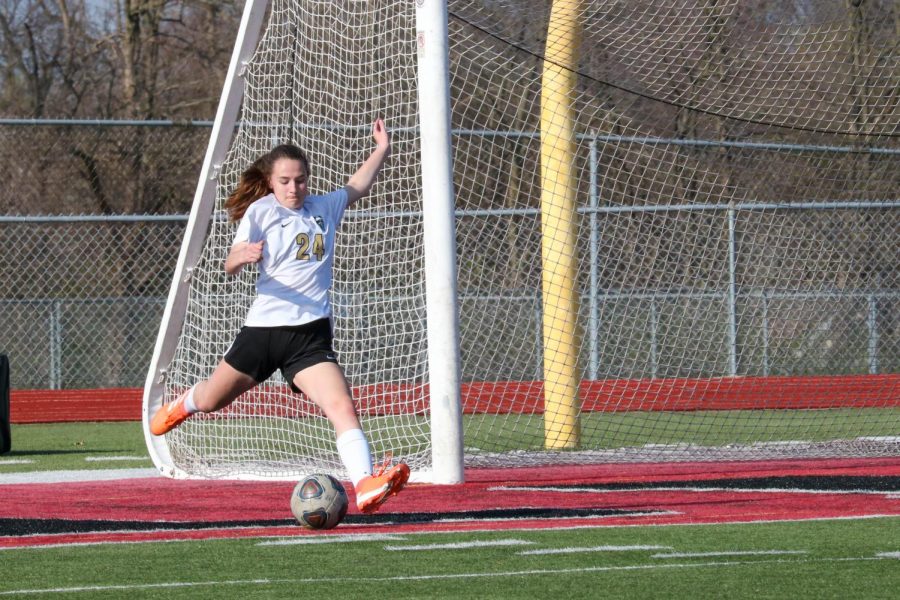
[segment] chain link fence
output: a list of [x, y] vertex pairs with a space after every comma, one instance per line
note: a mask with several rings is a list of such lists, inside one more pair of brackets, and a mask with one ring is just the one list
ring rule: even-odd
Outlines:
[[51, 215], [182, 214], [189, 210], [211, 130], [211, 122], [48, 120], [28, 120], [0, 119], [0, 169], [4, 184], [0, 191], [0, 203], [3, 215]]
[[[150, 361], [209, 133], [209, 124], [0, 121], [0, 165], [9, 184], [0, 190], [0, 316], [0, 353], [10, 356], [13, 389], [57, 389], [142, 387]], [[817, 235], [847, 237], [846, 242], [831, 244], [849, 258], [856, 239], [884, 239], [883, 251], [868, 262], [883, 271], [876, 286], [833, 285], [796, 299], [774, 289], [744, 298], [738, 285], [730, 297], [713, 299], [722, 304], [723, 331], [731, 331], [715, 361], [731, 359], [731, 367], [718, 369], [726, 374], [796, 374], [811, 369], [817, 373], [892, 373], [900, 366], [899, 290], [896, 268], [897, 200], [873, 206], [847, 204], [839, 212], [813, 204], [796, 213], [810, 215]], [[477, 327], [476, 316], [498, 305], [524, 305], [515, 340], [540, 342], [539, 297], [490, 293], [484, 286], [471, 284], [472, 276], [463, 260], [460, 266], [461, 329]], [[582, 302], [586, 322], [597, 323], [597, 331], [590, 330], [588, 377], [594, 377], [598, 362], [611, 363], [603, 348], [616, 340], [601, 326], [618, 309], [616, 291], [590, 285]], [[848, 307], [826, 330], [789, 335], [789, 342], [779, 339], [779, 311], [796, 312], [799, 301], [821, 309], [822, 302]], [[646, 293], [646, 325], [640, 327], [650, 349], [647, 359], [654, 363], [665, 346], [664, 310], [680, 297], [704, 292], [661, 290]], [[507, 370], [540, 373], [539, 351], [521, 353], [522, 365], [491, 364], [490, 369], [471, 372], [481, 362], [464, 360], [468, 354], [484, 352], [463, 339], [464, 369], [470, 379], [490, 379]], [[610, 232], [583, 252], [585, 269], [616, 253]], [[748, 251], [725, 245], [720, 255], [706, 257], [712, 266], [730, 264], [752, 268], [758, 261], [736, 253]], [[761, 353], [736, 361], [749, 330], [764, 338], [753, 344]], [[836, 348], [833, 356], [810, 361], [806, 346]], [[460, 198], [457, 219], [473, 220]], [[716, 207], [717, 212], [728, 216], [740, 206]], [[744, 218], [730, 226], [740, 234]], [[798, 340], [808, 340], [804, 347], [792, 347]], [[589, 214], [603, 216], [602, 207]]]
[[183, 124], [161, 121], [50, 121], [1, 119], [0, 124], [0, 167], [5, 185], [0, 190], [0, 316], [0, 352], [10, 356], [13, 389], [68, 389], [142, 386], [150, 360], [212, 123], [196, 122]]
[[0, 331], [0, 351], [11, 358], [13, 388], [42, 389], [141, 387], [152, 353], [186, 222], [185, 216], [83, 217], [4, 217], [0, 223], [0, 246], [4, 255], [0, 285], [0, 311], [4, 324]]

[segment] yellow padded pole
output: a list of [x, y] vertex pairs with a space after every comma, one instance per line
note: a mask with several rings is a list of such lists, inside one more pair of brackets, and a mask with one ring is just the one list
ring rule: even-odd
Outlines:
[[578, 367], [579, 336], [577, 332], [578, 298], [576, 286], [576, 251], [577, 231], [574, 162], [576, 150], [574, 104], [578, 47], [580, 43], [580, 0], [554, 0], [549, 23], [542, 80], [541, 109], [541, 168], [542, 190], [541, 200], [542, 254], [544, 410], [545, 447], [549, 449], [576, 448], [579, 443], [579, 385], [580, 371]]

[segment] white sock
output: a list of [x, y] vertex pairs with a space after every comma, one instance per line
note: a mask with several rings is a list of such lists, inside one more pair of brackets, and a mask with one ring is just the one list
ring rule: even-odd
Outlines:
[[336, 441], [337, 448], [341, 459], [350, 477], [354, 487], [365, 477], [372, 474], [372, 461], [368, 441], [362, 429], [352, 429], [345, 432], [338, 437]]
[[192, 386], [184, 400], [183, 405], [188, 414], [194, 414], [200, 411], [199, 410], [194, 403], [194, 391], [196, 386]]

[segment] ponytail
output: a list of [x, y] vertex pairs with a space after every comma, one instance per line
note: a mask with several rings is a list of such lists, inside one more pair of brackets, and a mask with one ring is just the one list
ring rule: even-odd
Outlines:
[[283, 158], [300, 161], [309, 175], [309, 163], [305, 154], [297, 147], [293, 145], [280, 145], [258, 159], [242, 173], [237, 187], [229, 196], [224, 204], [230, 222], [237, 222], [241, 220], [250, 204], [272, 192], [268, 182], [275, 162]]
[[269, 186], [267, 172], [272, 171], [265, 166], [268, 154], [258, 159], [242, 173], [237, 188], [229, 195], [224, 205], [229, 217], [229, 221], [234, 222], [240, 221], [250, 204], [263, 197], [272, 191]]

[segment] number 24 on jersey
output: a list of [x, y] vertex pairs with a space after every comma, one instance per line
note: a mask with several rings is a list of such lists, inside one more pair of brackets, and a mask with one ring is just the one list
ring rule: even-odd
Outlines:
[[304, 233], [297, 235], [295, 242], [299, 247], [296, 254], [296, 260], [309, 261], [313, 254], [319, 262], [321, 261], [325, 252], [324, 235], [320, 233], [315, 234], [311, 242], [309, 234]]

